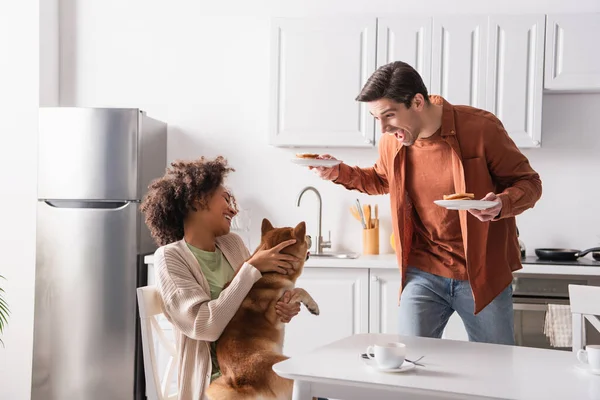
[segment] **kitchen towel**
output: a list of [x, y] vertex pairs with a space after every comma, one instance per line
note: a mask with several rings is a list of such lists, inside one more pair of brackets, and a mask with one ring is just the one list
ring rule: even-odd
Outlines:
[[572, 347], [572, 315], [569, 305], [548, 304], [548, 307], [545, 318], [544, 334], [549, 338], [551, 347]]

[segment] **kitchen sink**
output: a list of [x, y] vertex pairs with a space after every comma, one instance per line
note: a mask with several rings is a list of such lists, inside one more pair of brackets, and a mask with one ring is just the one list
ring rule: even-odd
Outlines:
[[347, 259], [355, 259], [359, 257], [359, 253], [322, 253], [318, 254], [310, 253], [309, 259], [310, 258], [326, 258]]

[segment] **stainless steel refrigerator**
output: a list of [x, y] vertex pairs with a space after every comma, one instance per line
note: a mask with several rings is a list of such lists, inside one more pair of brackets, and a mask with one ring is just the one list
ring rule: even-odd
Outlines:
[[164, 173], [166, 166], [166, 124], [151, 118], [137, 109], [80, 108], [50, 108], [40, 108], [39, 115], [37, 238], [32, 395], [32, 400], [128, 400], [145, 398], [145, 388], [136, 293], [136, 287], [147, 284], [147, 275], [142, 258], [156, 249], [138, 209], [150, 182]]

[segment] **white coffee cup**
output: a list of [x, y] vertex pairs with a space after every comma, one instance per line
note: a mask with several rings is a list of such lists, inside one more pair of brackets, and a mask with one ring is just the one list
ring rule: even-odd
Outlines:
[[[404, 362], [406, 354], [406, 345], [398, 342], [391, 342], [386, 344], [369, 346], [367, 349], [367, 355], [370, 359], [374, 359], [377, 364], [380, 368], [392, 369], [393, 368], [399, 368]], [[370, 356], [372, 352], [375, 356]]]
[[577, 351], [577, 357], [580, 362], [584, 364], [588, 364], [592, 370], [596, 371], [600, 371], [600, 345], [587, 345], [585, 350], [581, 349]]

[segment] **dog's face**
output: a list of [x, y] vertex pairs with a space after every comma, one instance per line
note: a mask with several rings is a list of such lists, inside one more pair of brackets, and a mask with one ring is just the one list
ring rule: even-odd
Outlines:
[[281, 243], [291, 239], [295, 239], [296, 243], [282, 249], [281, 253], [293, 255], [301, 260], [295, 263], [293, 273], [287, 275], [296, 278], [301, 274], [305, 262], [309, 256], [308, 250], [309, 246], [306, 234], [306, 225], [304, 221], [299, 223], [296, 227], [292, 228], [291, 227], [275, 228], [266, 217], [262, 222], [261, 231], [261, 242], [259, 247], [263, 245], [265, 249], [269, 249]]

